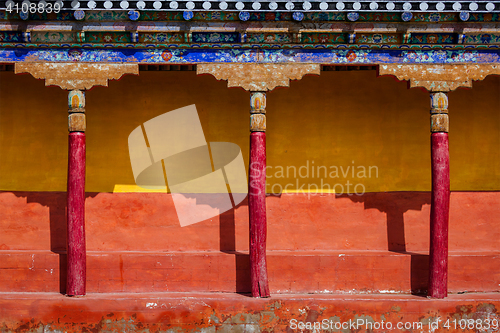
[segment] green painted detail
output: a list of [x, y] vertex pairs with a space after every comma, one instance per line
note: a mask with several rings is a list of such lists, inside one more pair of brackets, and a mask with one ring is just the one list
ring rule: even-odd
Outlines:
[[126, 32], [86, 32], [85, 37], [85, 41], [89, 43], [131, 43], [131, 38], [130, 33]]
[[347, 20], [346, 15], [345, 13], [339, 12], [340, 13], [332, 12], [323, 13], [313, 12], [309, 12], [304, 14], [304, 21], [345, 21]]
[[397, 44], [401, 43], [401, 39], [402, 35], [400, 34], [357, 34], [356, 37], [356, 43], [365, 44]]
[[500, 22], [500, 13], [471, 13], [468, 21], [471, 22]]
[[147, 11], [143, 11], [145, 12], [141, 12], [141, 17], [140, 15], [139, 21], [185, 21], [183, 18], [183, 13], [181, 12], [165, 12]]
[[85, 17], [85, 21], [120, 21], [129, 20], [128, 17], [127, 11], [87, 11]]
[[465, 38], [465, 39], [464, 43], [469, 44], [500, 44], [500, 34], [467, 34]]
[[341, 33], [301, 33], [301, 42], [308, 44], [335, 44], [346, 43], [348, 40], [347, 34]]
[[414, 22], [452, 22], [459, 21], [459, 19], [458, 14], [452, 13], [415, 13], [411, 21]]
[[455, 44], [457, 35], [452, 33], [442, 34], [444, 33], [436, 33], [432, 34], [422, 33], [412, 33], [408, 43], [413, 44]]
[[249, 43], [290, 43], [294, 40], [292, 34], [286, 33], [251, 33], [247, 34], [247, 40], [245, 40]]
[[139, 34], [139, 42], [142, 43], [181, 43], [185, 42], [184, 34], [182, 33], [143, 33]]
[[401, 17], [401, 13], [360, 13], [358, 21], [370, 21], [391, 22], [400, 22], [402, 21]]
[[76, 38], [75, 33], [71, 32], [60, 32], [52, 31], [48, 32], [44, 31], [37, 32], [32, 32], [31, 37], [31, 42], [48, 43], [60, 43], [77, 42]]

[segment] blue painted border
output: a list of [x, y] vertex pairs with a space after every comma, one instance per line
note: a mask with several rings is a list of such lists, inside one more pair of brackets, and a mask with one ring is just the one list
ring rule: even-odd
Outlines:
[[433, 63], [445, 64], [456, 63], [500, 63], [500, 50], [445, 50], [381, 50], [359, 49], [223, 49], [196, 49], [192, 48], [182, 49], [58, 49], [51, 48], [40, 49], [0, 48], [0, 62], [44, 61], [49, 62], [86, 62], [115, 63], [119, 62], [153, 64], [191, 64], [212, 62], [223, 63], [311, 63], [352, 65], [390, 63], [414, 63], [418, 64]]

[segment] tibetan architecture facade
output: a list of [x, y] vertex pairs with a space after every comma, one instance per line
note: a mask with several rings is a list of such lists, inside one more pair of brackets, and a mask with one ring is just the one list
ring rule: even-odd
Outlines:
[[[322, 322], [324, 331], [337, 332], [335, 324], [368, 317], [372, 323], [395, 320], [432, 326], [437, 317], [443, 319], [437, 331], [461, 330], [460, 320], [475, 320], [470, 330], [482, 330], [486, 322], [498, 331], [500, 263], [500, 1], [165, 1], [0, 1], [0, 327], [5, 331], [63, 330], [126, 331], [292, 331]], [[248, 176], [248, 197], [237, 205], [227, 169], [222, 172], [234, 207], [212, 217], [183, 227], [166, 160], [156, 153], [148, 123], [163, 114], [195, 104], [214, 172], [225, 169], [216, 163], [213, 142], [232, 142], [240, 147]], [[164, 188], [138, 187], [130, 143], [133, 131], [138, 128], [148, 163], [158, 165]], [[420, 332], [423, 327], [402, 325], [394, 330]], [[186, 127], [177, 136], [194, 135], [194, 128]], [[367, 326], [348, 330], [369, 331]]]

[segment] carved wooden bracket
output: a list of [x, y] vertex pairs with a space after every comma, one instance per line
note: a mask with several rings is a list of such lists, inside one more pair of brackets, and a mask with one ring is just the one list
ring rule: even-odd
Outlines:
[[270, 63], [250, 64], [240, 64], [205, 63], [197, 65], [197, 74], [210, 74], [219, 80], [228, 80], [228, 87], [241, 87], [248, 91], [270, 91], [279, 86], [288, 87], [290, 80], [298, 80], [307, 74], [320, 74], [320, 64], [274, 64]]
[[19, 62], [15, 64], [15, 73], [29, 73], [37, 79], [45, 79], [45, 86], [55, 85], [67, 90], [87, 90], [96, 85], [103, 86], [107, 86], [110, 79], [118, 79], [125, 74], [133, 74], [138, 75], [139, 71], [138, 64], [125, 64], [121, 63], [113, 64], [85, 63], [28, 62]]
[[400, 80], [410, 80], [410, 87], [421, 87], [434, 92], [440, 91], [444, 92], [454, 90], [459, 87], [472, 87], [472, 80], [482, 80], [488, 75], [496, 74], [500, 76], [500, 65], [496, 64], [465, 64], [461, 65], [437, 64], [428, 65], [420, 64], [381, 64], [379, 67], [379, 75], [394, 75]]

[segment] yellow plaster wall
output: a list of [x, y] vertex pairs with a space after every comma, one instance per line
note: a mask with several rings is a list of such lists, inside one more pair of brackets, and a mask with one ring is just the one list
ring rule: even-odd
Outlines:
[[[324, 178], [323, 184], [363, 184], [365, 191], [430, 191], [429, 110], [429, 94], [419, 89], [407, 89], [406, 82], [398, 82], [391, 77], [376, 77], [375, 71], [352, 71], [347, 72], [324, 72], [319, 76], [308, 76], [286, 88], [277, 89], [267, 95], [267, 136], [269, 184], [268, 191], [275, 191], [289, 184], [288, 190], [296, 190], [297, 179], [291, 177], [279, 178], [279, 166], [299, 168], [309, 163], [309, 178], [298, 179], [299, 185], [321, 184], [321, 178], [311, 176], [312, 166], [339, 167], [339, 178]], [[96, 87], [87, 93], [87, 192], [113, 191], [116, 185], [134, 185], [128, 154], [127, 139], [130, 132], [142, 123], [160, 114], [195, 103], [208, 141], [234, 142], [242, 148], [244, 159], [248, 162], [249, 93], [237, 88], [227, 89], [225, 81], [217, 81], [211, 76], [198, 76], [193, 72], [141, 72], [139, 76], [125, 76], [119, 81], [111, 81], [108, 88]], [[44, 82], [27, 75], [16, 75], [11, 72], [0, 72], [0, 190], [61, 191], [66, 190], [67, 146], [67, 93], [56, 87], [44, 87]], [[489, 76], [483, 82], [474, 82], [474, 89], [460, 89], [449, 94], [450, 123], [451, 187], [455, 191], [500, 190], [500, 77]], [[359, 170], [370, 166], [378, 168], [378, 177], [366, 178], [343, 176], [340, 169], [354, 166]]]

